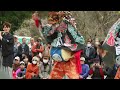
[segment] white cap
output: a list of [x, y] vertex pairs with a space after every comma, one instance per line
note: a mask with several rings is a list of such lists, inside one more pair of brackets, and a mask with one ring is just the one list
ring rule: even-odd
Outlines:
[[15, 58], [15, 59], [20, 61], [20, 59], [17, 55]]
[[23, 64], [25, 65], [26, 64], [22, 61], [21, 60], [20, 65]]
[[83, 57], [80, 58], [81, 61], [85, 61], [85, 58]]

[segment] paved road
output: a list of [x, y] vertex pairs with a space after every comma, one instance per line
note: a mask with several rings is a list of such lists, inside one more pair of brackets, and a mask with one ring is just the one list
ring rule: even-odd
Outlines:
[[9, 75], [7, 71], [0, 70], [0, 79], [10, 79]]
[[10, 79], [7, 69], [6, 72], [3, 68], [2, 64], [2, 60], [1, 51], [0, 52], [0, 79]]

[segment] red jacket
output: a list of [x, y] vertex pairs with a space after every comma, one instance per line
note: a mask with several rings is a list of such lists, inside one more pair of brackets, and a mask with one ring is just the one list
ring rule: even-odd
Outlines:
[[40, 44], [40, 48], [37, 48], [38, 44], [34, 44], [36, 45], [33, 45], [32, 49], [33, 57], [35, 53], [42, 53], [44, 50], [44, 46], [41, 46]]
[[[102, 68], [99, 68], [99, 72], [102, 79], [104, 79], [104, 73]], [[90, 75], [94, 74], [94, 71], [92, 67], [89, 72], [89, 76]]]

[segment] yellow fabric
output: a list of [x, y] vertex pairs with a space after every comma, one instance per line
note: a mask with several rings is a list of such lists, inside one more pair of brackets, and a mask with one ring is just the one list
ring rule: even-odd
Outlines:
[[61, 50], [61, 55], [64, 60], [67, 61], [71, 58], [73, 57], [72, 54], [72, 52], [64, 49]]

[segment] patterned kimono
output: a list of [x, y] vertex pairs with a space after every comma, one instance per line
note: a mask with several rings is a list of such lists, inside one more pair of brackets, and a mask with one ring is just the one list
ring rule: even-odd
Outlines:
[[[81, 53], [82, 51], [80, 50], [84, 48], [84, 41], [85, 43], [83, 36], [82, 36], [78, 33], [76, 29], [69, 21], [70, 20], [65, 19], [61, 19], [63, 20], [59, 23], [53, 24], [52, 25], [48, 24], [47, 25], [42, 27], [40, 25], [40, 29], [41, 28], [43, 29], [39, 32], [41, 33], [41, 31], [44, 37], [47, 42], [51, 43], [52, 49], [51, 47], [50, 54], [51, 58], [55, 61], [53, 68], [50, 74], [50, 79], [61, 79], [65, 76], [66, 76], [67, 74], [68, 78], [73, 79], [79, 79], [79, 75], [81, 71], [80, 58]], [[34, 19], [34, 14], [33, 16], [33, 20], [35, 20], [35, 24], [37, 23], [37, 19], [35, 17]], [[39, 26], [36, 25], [38, 27], [39, 29]]]
[[[78, 60], [79, 60], [81, 53], [81, 51], [80, 50], [84, 48], [84, 40], [83, 36], [82, 36], [76, 31], [75, 27], [70, 24], [71, 23], [66, 20], [63, 20], [59, 25], [49, 26], [50, 25], [45, 26], [42, 28], [42, 32], [44, 36], [48, 43], [49, 42], [50, 42], [52, 47], [50, 51], [51, 58], [56, 61], [55, 62], [52, 70], [52, 71], [49, 78], [52, 79], [61, 79], [66, 75], [71, 79], [79, 79], [79, 74], [77, 70], [77, 69], [81, 67], [80, 66], [76, 64], [81, 63]], [[75, 55], [75, 54], [79, 56], [79, 57], [77, 61]]]

